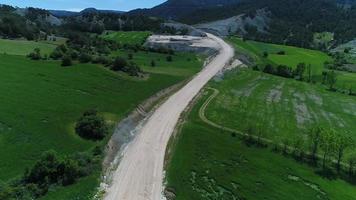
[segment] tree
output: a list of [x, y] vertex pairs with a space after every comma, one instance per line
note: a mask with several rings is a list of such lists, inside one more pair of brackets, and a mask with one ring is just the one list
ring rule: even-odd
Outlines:
[[328, 129], [330, 130], [324, 130], [322, 133], [321, 137], [321, 141], [320, 146], [323, 152], [323, 163], [322, 165], [324, 170], [326, 169], [326, 165], [328, 161], [329, 161], [332, 154], [336, 152], [336, 145], [335, 141], [336, 137], [336, 132], [332, 129]]
[[108, 133], [108, 129], [106, 124], [104, 120], [101, 116], [97, 115], [97, 113], [95, 110], [85, 111], [84, 114], [78, 120], [75, 129], [77, 134], [86, 139], [96, 140], [100, 140], [104, 138], [107, 134]]
[[87, 63], [91, 61], [92, 59], [91, 55], [90, 55], [87, 53], [81, 53], [79, 56], [79, 62], [83, 63]]
[[263, 57], [266, 58], [267, 58], [269, 54], [267, 53], [269, 52], [264, 51], [263, 53]]
[[35, 48], [34, 51], [29, 54], [28, 57], [32, 59], [33, 60], [40, 60], [41, 59], [41, 55], [40, 50], [39, 48]]
[[328, 72], [327, 75], [327, 84], [329, 85], [329, 89], [332, 90], [334, 90], [334, 87], [337, 81], [337, 76], [335, 72], [336, 71], [331, 70], [333, 71]]
[[324, 132], [323, 128], [319, 127], [313, 127], [313, 128], [309, 130], [308, 135], [310, 143], [310, 148], [312, 159], [315, 164], [317, 163], [317, 157], [318, 149], [320, 145], [321, 141], [321, 137], [323, 130]]
[[118, 57], [117, 57], [112, 64], [111, 69], [115, 71], [120, 71], [124, 69], [128, 64], [126, 60], [124, 58]]
[[72, 61], [70, 56], [65, 56], [62, 58], [62, 62], [61, 66], [71, 66], [72, 65]]
[[166, 62], [172, 62], [173, 61], [173, 57], [171, 56], [167, 56], [166, 60], [168, 61]]
[[308, 81], [309, 82], [313, 81], [312, 80], [312, 71], [310, 63], [307, 67]]
[[134, 54], [130, 53], [128, 55], [128, 60], [132, 60], [133, 59], [133, 55]]
[[303, 80], [303, 78], [305, 71], [306, 67], [305, 63], [299, 63], [296, 68], [294, 72], [294, 76], [299, 80]]
[[353, 141], [351, 137], [345, 136], [346, 135], [337, 134], [336, 137], [336, 141], [335, 139], [336, 144], [337, 156], [337, 168], [338, 172], [340, 171], [341, 167], [341, 162], [344, 155], [344, 151], [348, 148], [353, 145]]
[[289, 67], [285, 65], [278, 65], [277, 68], [276, 74], [283, 77], [290, 78], [293, 76], [292, 71], [293, 70]]
[[155, 67], [156, 65], [155, 61], [153, 59], [151, 62], [151, 67]]
[[274, 74], [275, 73], [275, 69], [274, 68], [271, 64], [268, 64], [264, 67], [263, 72], [271, 74]]
[[352, 177], [354, 173], [354, 168], [356, 164], [356, 154], [352, 154], [348, 159], [349, 168], [348, 172], [349, 170], [349, 176]]

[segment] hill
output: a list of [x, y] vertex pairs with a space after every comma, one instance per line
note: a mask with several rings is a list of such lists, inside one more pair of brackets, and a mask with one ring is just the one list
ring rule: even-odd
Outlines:
[[201, 9], [214, 8], [219, 7], [223, 7], [227, 5], [232, 5], [240, 2], [242, 0], [168, 0], [168, 1], [161, 4], [151, 9], [139, 9], [131, 11], [128, 13], [135, 14], [143, 14], [148, 15], [157, 16], [170, 19], [178, 19], [184, 16], [187, 16], [191, 14], [195, 11]]

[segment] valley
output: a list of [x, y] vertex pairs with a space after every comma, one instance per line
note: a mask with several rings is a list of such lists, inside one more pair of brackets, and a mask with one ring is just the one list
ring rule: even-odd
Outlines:
[[196, 0], [98, 1], [43, 0], [16, 1], [0, 2], [0, 200], [214, 200], [286, 200], [356, 200], [356, 32], [356, 0]]

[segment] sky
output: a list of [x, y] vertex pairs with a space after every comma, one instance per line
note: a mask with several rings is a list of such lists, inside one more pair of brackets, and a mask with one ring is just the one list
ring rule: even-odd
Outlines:
[[93, 7], [99, 9], [105, 9], [114, 10], [127, 11], [138, 8], [150, 8], [154, 6], [164, 2], [166, 0], [0, 0], [0, 4], [5, 4], [20, 7], [34, 7], [48, 9], [64, 10], [75, 11], [79, 11], [85, 8]]

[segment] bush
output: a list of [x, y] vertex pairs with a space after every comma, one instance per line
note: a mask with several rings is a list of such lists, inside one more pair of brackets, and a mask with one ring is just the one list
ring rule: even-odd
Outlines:
[[50, 58], [53, 58], [51, 59], [57, 60], [63, 57], [63, 52], [62, 52], [57, 48], [50, 54]]
[[134, 54], [130, 53], [128, 55], [128, 60], [132, 60], [133, 59], [133, 55]]
[[71, 57], [67, 56], [65, 56], [62, 58], [62, 62], [61, 66], [65, 66], [63, 67], [67, 66], [71, 66], [72, 65], [72, 61]]
[[108, 129], [103, 118], [97, 115], [97, 112], [94, 110], [89, 110], [91, 111], [86, 111], [82, 116], [77, 122], [75, 129], [77, 134], [82, 137], [86, 139], [96, 140], [100, 140], [104, 138], [108, 133]]
[[117, 57], [114, 61], [112, 65], [111, 69], [115, 71], [121, 71], [128, 65], [127, 61], [123, 58], [119, 57]]
[[108, 57], [104, 56], [97, 56], [99, 57], [95, 57], [92, 61], [92, 63], [97, 64], [101, 64], [106, 65], [110, 64], [111, 61]]
[[155, 61], [153, 59], [151, 62], [151, 67], [155, 67], [156, 65]]
[[172, 62], [173, 61], [173, 57], [171, 56], [167, 56], [166, 60], [168, 61], [166, 62]]
[[285, 55], [286, 54], [285, 51], [281, 50], [283, 51], [278, 51], [277, 54], [280, 55]]
[[81, 63], [87, 63], [91, 61], [92, 59], [91, 55], [90, 55], [87, 53], [82, 53], [81, 55], [80, 53], [79, 60]]
[[40, 60], [41, 59], [41, 55], [40, 50], [39, 48], [35, 48], [34, 51], [29, 54], [28, 57], [32, 59], [33, 60]]

